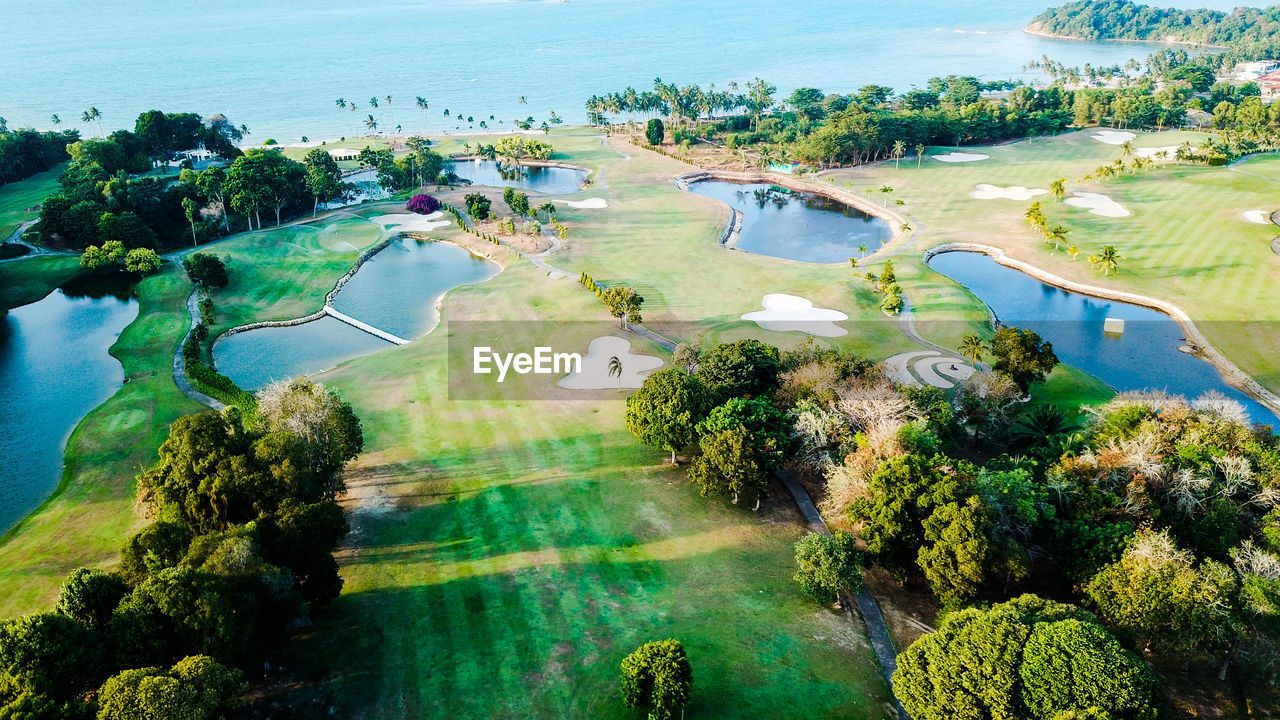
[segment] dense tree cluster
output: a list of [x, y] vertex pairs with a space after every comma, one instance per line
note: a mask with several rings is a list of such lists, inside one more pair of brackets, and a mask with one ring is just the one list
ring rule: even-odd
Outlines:
[[67, 146], [80, 140], [79, 131], [69, 130], [58, 132], [42, 132], [30, 129], [9, 130], [0, 125], [0, 186], [27, 178], [34, 174], [48, 170], [56, 165], [69, 159]]
[[1077, 0], [1045, 11], [1035, 18], [1044, 32], [1086, 39], [1119, 39], [1161, 41], [1175, 40], [1181, 42], [1226, 46], [1278, 47], [1276, 38], [1280, 35], [1280, 20], [1271, 8], [1239, 7], [1230, 12], [1206, 9], [1187, 9], [1144, 5], [1128, 0]]
[[138, 496], [153, 521], [125, 543], [117, 572], [80, 568], [65, 579], [54, 611], [0, 622], [0, 717], [120, 720], [139, 718], [210, 720], [221, 717], [240, 687], [241, 670], [258, 669], [313, 604], [330, 602], [343, 586], [332, 551], [348, 527], [335, 498], [343, 489], [341, 470], [363, 447], [360, 424], [348, 405], [324, 387], [301, 378], [260, 393], [257, 418], [249, 425], [235, 408], [178, 418], [171, 427], [156, 464], [138, 478]]
[[692, 669], [683, 646], [678, 640], [669, 639], [645, 643], [624, 659], [621, 664], [620, 688], [625, 705], [630, 708], [647, 707], [649, 720], [671, 720], [679, 715], [683, 716], [683, 708], [689, 701], [692, 690]]

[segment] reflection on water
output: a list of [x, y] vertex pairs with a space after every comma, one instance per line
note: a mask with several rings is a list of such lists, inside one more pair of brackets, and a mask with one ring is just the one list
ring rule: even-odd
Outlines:
[[52, 293], [40, 301], [14, 309], [0, 320], [0, 427], [5, 429], [0, 435], [0, 533], [7, 530], [47, 498], [60, 482], [65, 441], [80, 419], [119, 388], [124, 380], [122, 366], [108, 351], [125, 327], [137, 316], [138, 304], [115, 283], [108, 294], [84, 282]]
[[[471, 255], [467, 250], [451, 244], [399, 238], [365, 262], [334, 298], [333, 306], [338, 311], [377, 328], [409, 340], [429, 333], [439, 322], [438, 300], [450, 289], [490, 278], [500, 269], [496, 265]], [[247, 390], [260, 388], [275, 380], [328, 370], [351, 358], [392, 347], [390, 343], [333, 318], [329, 317], [295, 326], [261, 328], [223, 337], [215, 342], [213, 352], [217, 368]]]
[[490, 187], [514, 187], [554, 195], [577, 193], [588, 175], [585, 171], [572, 168], [510, 165], [491, 160], [465, 160], [448, 163], [448, 170], [474, 185]]
[[[961, 283], [989, 306], [1002, 323], [1032, 329], [1051, 342], [1059, 359], [1094, 375], [1118, 390], [1159, 389], [1193, 398], [1214, 389], [1243, 404], [1255, 422], [1280, 425], [1275, 415], [1249, 396], [1226, 383], [1213, 365], [1177, 349], [1184, 344], [1182, 328], [1165, 314], [1140, 306], [1094, 298], [1058, 289], [998, 263], [987, 255], [965, 252], [940, 253], [928, 262], [931, 268]], [[1119, 336], [1105, 334], [1103, 328], [1106, 318], [1124, 319], [1123, 333]], [[1241, 327], [1240, 332], [1257, 331]]]
[[892, 230], [887, 222], [848, 205], [820, 195], [795, 192], [776, 186], [754, 183], [735, 183], [718, 180], [703, 180], [688, 185], [691, 192], [720, 200], [743, 213], [742, 226], [736, 248], [751, 253], [814, 263], [839, 263], [874, 252], [892, 237]]

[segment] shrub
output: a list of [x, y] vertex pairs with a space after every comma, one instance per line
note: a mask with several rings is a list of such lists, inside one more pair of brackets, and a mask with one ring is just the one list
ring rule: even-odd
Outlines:
[[439, 201], [431, 195], [422, 193], [412, 195], [406, 205], [406, 209], [411, 212], [418, 214], [426, 215], [436, 212], [440, 207]]
[[662, 119], [654, 118], [648, 121], [645, 132], [646, 139], [650, 145], [660, 145], [663, 141], [665, 134], [665, 129]]

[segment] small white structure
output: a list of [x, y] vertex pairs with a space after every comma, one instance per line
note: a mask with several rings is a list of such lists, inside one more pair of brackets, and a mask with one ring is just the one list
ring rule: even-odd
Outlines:
[[329, 149], [327, 151], [335, 161], [353, 160], [357, 159], [358, 151], [345, 148], [335, 148]]
[[1280, 60], [1260, 60], [1256, 61], [1238, 63], [1235, 68], [1234, 75], [1236, 79], [1244, 82], [1255, 81], [1262, 76], [1273, 72], [1280, 69]]
[[1104, 321], [1104, 334], [1108, 335], [1119, 336], [1123, 334], [1125, 326], [1124, 319], [1107, 317]]

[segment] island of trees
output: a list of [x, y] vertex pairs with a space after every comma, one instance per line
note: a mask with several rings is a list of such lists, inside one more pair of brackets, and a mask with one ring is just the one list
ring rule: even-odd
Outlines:
[[1138, 4], [1132, 0], [1077, 0], [1045, 11], [1034, 19], [1032, 29], [1045, 33], [1084, 39], [1104, 40], [1113, 39], [1190, 43], [1233, 48], [1240, 55], [1254, 58], [1275, 57], [1280, 50], [1280, 19], [1273, 8], [1238, 7], [1230, 13], [1207, 9], [1182, 9]]

